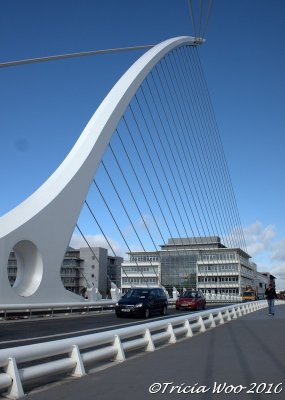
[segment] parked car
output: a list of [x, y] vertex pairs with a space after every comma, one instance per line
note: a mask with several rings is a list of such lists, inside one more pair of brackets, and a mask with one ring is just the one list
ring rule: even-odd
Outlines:
[[167, 311], [168, 302], [167, 297], [163, 289], [159, 288], [134, 288], [127, 291], [118, 302], [116, 305], [115, 310], [117, 317], [128, 316], [141, 316], [148, 319], [150, 315], [158, 312], [163, 315], [166, 315]]
[[184, 292], [183, 292], [180, 297], [176, 300], [176, 310], [198, 310], [205, 309], [206, 305], [206, 300], [202, 292], [201, 291], [193, 290], [188, 290]]

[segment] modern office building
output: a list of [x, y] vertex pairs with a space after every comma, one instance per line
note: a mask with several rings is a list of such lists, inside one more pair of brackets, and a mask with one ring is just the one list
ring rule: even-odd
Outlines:
[[257, 272], [256, 278], [256, 282], [257, 294], [259, 299], [264, 299], [265, 297], [265, 291], [268, 286], [269, 286], [270, 282], [270, 278], [268, 278], [267, 274], [264, 274], [260, 272]]
[[121, 286], [121, 265], [123, 261], [123, 257], [113, 256], [107, 256], [107, 293], [109, 296], [111, 287], [111, 282], [115, 284], [119, 289]]
[[80, 256], [80, 250], [76, 250], [69, 247], [66, 252], [64, 260], [63, 260], [60, 273], [61, 273], [61, 279], [63, 284], [66, 289], [73, 292], [77, 294], [82, 294], [83, 288], [84, 286], [82, 280], [81, 265], [83, 261]]
[[137, 285], [142, 286], [147, 284], [164, 286], [171, 295], [174, 286], [179, 291], [191, 288], [196, 288], [201, 290], [206, 294], [240, 295], [245, 287], [250, 285], [254, 287], [256, 280], [256, 264], [249, 262], [250, 256], [245, 252], [239, 248], [228, 248], [222, 244], [219, 236], [209, 237], [171, 238], [167, 244], [161, 245], [161, 250], [153, 252], [133, 252], [129, 253], [129, 261], [122, 263], [122, 278], [121, 283], [122, 291], [124, 291], [132, 285]]
[[271, 274], [268, 272], [261, 272], [262, 275], [267, 279], [268, 285], [270, 284], [274, 286], [275, 286], [275, 283], [276, 277]]
[[255, 287], [256, 275], [256, 264], [249, 261], [250, 257], [248, 254], [239, 248], [230, 248], [220, 245], [220, 239], [218, 237], [218, 241], [217, 245], [211, 248], [205, 249], [199, 255], [197, 263], [197, 288], [201, 289], [204, 293], [214, 294], [235, 295], [241, 296], [243, 290], [249, 286]]
[[123, 293], [133, 286], [141, 287], [148, 286], [152, 286], [157, 287], [161, 286], [161, 266], [160, 257], [158, 252], [133, 252], [129, 254], [129, 261], [124, 261], [121, 265], [121, 288]]

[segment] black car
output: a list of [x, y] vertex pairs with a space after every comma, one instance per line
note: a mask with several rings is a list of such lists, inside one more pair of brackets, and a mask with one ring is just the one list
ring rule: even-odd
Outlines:
[[141, 316], [147, 318], [152, 314], [158, 312], [166, 316], [168, 303], [166, 293], [160, 288], [134, 288], [127, 291], [118, 302], [116, 305], [115, 310], [117, 317], [128, 316]]

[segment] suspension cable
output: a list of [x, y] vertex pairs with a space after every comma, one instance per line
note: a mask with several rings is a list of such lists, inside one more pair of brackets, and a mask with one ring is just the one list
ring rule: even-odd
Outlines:
[[[199, 141], [204, 143], [205, 153], [207, 156], [209, 168], [210, 176], [210, 180], [213, 184], [212, 186], [212, 190], [220, 211], [222, 214], [221, 222], [224, 227], [227, 226], [228, 232], [230, 231], [229, 226], [230, 218], [228, 212], [228, 208], [225, 203], [225, 196], [221, 196], [222, 190], [219, 189], [219, 179], [220, 171], [216, 169], [215, 165], [217, 157], [217, 152], [219, 152], [221, 148], [216, 148], [216, 152], [214, 155], [215, 147], [212, 143], [214, 133], [208, 120], [209, 120], [208, 113], [206, 112], [207, 108], [207, 103], [203, 97], [204, 93], [203, 87], [201, 87], [200, 82], [199, 76], [197, 76], [197, 65], [192, 58], [191, 63], [192, 68], [191, 73], [197, 85], [191, 86], [191, 90], [195, 92], [195, 102], [198, 103], [198, 109], [202, 116], [201, 121], [203, 121], [203, 126], [200, 128], [208, 133], [208, 140], [202, 135]], [[234, 247], [230, 237], [227, 235], [231, 247]], [[193, 107], [195, 106], [192, 101]], [[225, 214], [229, 216], [226, 217]], [[189, 62], [188, 65], [189, 68]]]
[[[96, 217], [89, 204], [86, 199], [85, 202], [85, 203], [89, 211], [93, 218], [100, 230], [104, 237], [112, 252], [116, 258], [118, 257], [115, 252], [112, 245], [111, 244], [101, 225]], [[123, 270], [127, 277], [128, 277], [128, 275], [125, 270], [123, 266], [121, 266]]]
[[205, 37], [208, 26], [210, 14], [211, 14], [212, 2], [212, 0], [208, 0], [208, 6], [207, 11], [205, 24], [204, 29], [202, 33], [202, 34], [203, 39]]
[[[208, 204], [209, 202], [212, 217], [214, 217], [214, 223], [216, 231], [222, 235], [223, 230], [225, 230], [224, 225], [223, 218], [218, 218], [218, 209], [222, 209], [217, 201], [219, 198], [219, 194], [216, 195], [217, 188], [215, 186], [213, 177], [212, 177], [214, 169], [211, 167], [212, 157], [209, 157], [207, 149], [207, 140], [205, 140], [205, 133], [207, 133], [207, 129], [203, 128], [204, 115], [199, 111], [202, 107], [202, 104], [199, 103], [198, 112], [194, 112], [195, 119], [192, 117], [193, 123], [196, 119], [197, 123], [198, 131], [200, 130], [201, 134], [197, 137], [197, 152], [202, 167], [202, 158], [204, 161], [204, 163], [207, 174], [205, 176], [206, 181], [209, 186], [207, 187], [211, 187], [209, 199]], [[183, 108], [182, 113], [182, 117], [184, 112], [189, 121], [189, 116], [188, 109], [192, 113], [195, 109], [193, 103], [191, 106], [189, 103], [189, 97], [191, 98], [190, 91], [187, 86], [189, 79], [185, 79], [185, 85], [183, 85], [181, 90], [175, 71], [177, 71], [180, 78], [181, 79], [180, 69], [175, 59], [175, 68], [172, 62], [173, 55], [169, 56], [172, 68], [172, 71], [176, 81], [176, 85], [173, 85], [173, 89], [178, 99], [177, 88], [180, 89], [180, 96], [182, 97], [183, 93], [185, 93], [185, 87], [187, 87], [189, 95], [185, 97], [185, 101], [182, 101]], [[199, 101], [199, 96], [195, 97], [196, 101]], [[197, 91], [196, 86], [191, 92]], [[204, 152], [202, 144], [204, 144], [205, 151]], [[185, 126], [186, 122], [184, 118], [183, 118]], [[179, 54], [184, 50], [182, 48]], [[187, 108], [187, 102], [189, 105]], [[209, 181], [207, 178], [208, 175]], [[219, 228], [217, 231], [217, 227]]]
[[[128, 183], [125, 175], [120, 164], [111, 144], [110, 142], [109, 146], [118, 167], [123, 177], [125, 183], [127, 187], [141, 218], [150, 238], [155, 249], [157, 252], [157, 248], [152, 235], [151, 234], [149, 228], [146, 223], [145, 219], [142, 214], [140, 207], [139, 207], [132, 190], [131, 189], [129, 184]], [[150, 259], [150, 263], [157, 278], [158, 282], [160, 282], [160, 279], [157, 274], [152, 263]], [[143, 245], [143, 249], [146, 253], [146, 251]], [[106, 167], [103, 164], [104, 168]], [[141, 241], [140, 242], [142, 245]]]
[[201, 35], [202, 23], [203, 7], [203, 0], [199, 0], [199, 21], [198, 36], [200, 39]]
[[223, 174], [224, 180], [227, 184], [226, 186], [227, 190], [226, 193], [229, 199], [229, 203], [233, 212], [233, 217], [235, 221], [235, 226], [237, 227], [239, 239], [238, 246], [246, 250], [246, 245], [243, 232], [241, 226], [241, 224], [236, 202], [228, 167], [224, 151], [218, 126], [213, 109], [213, 107], [206, 82], [205, 77], [200, 60], [198, 56], [198, 53], [194, 51], [198, 61], [197, 65], [198, 65], [200, 72], [200, 80], [199, 78], [200, 85], [204, 86], [205, 89], [202, 91], [206, 98], [206, 102], [208, 109], [207, 115], [210, 117], [213, 125], [213, 131], [216, 135], [216, 140], [214, 144], [214, 148], [218, 149], [217, 154], [218, 155], [217, 159], [220, 163], [220, 167], [218, 170]]
[[[166, 243], [164, 239], [156, 217], [155, 216], [149, 201], [146, 196], [146, 192], [143, 188], [133, 164], [128, 153], [125, 145], [117, 128], [116, 131], [120, 140], [122, 146], [135, 176], [138, 184], [144, 197], [152, 216], [163, 243], [166, 247]], [[127, 130], [132, 142], [135, 149], [141, 165], [146, 176], [151, 189], [161, 213], [164, 219], [164, 221], [168, 229], [170, 235], [172, 238], [172, 235], [168, 225], [167, 221], [157, 197], [155, 191], [151, 182], [142, 158], [139, 151], [137, 146], [131, 134], [131, 131], [127, 125]], [[132, 116], [134, 120], [140, 136], [143, 142], [146, 151], [148, 152], [140, 127], [134, 113], [134, 112], [132, 107], [130, 103], [129, 107]], [[141, 108], [136, 95], [136, 99], [139, 106], [140, 111], [142, 112]], [[145, 123], [146, 123], [144, 115], [142, 114]], [[149, 153], [147, 154], [151, 161]], [[146, 124], [147, 130], [148, 128]]]
[[194, 34], [194, 37], [197, 37], [197, 34], [195, 21], [193, 9], [192, 0], [188, 0], [188, 2], [189, 10], [192, 22]]
[[[171, 187], [169, 179], [164, 168], [160, 154], [162, 148], [162, 154], [163, 154], [171, 176], [174, 182], [176, 190], [179, 196], [180, 200], [183, 205], [184, 211], [186, 215], [187, 215], [180, 191], [179, 190], [168, 159], [165, 147], [160, 133], [151, 108], [146, 98], [143, 88], [142, 89], [146, 105], [150, 114], [151, 118], [155, 128], [155, 132], [159, 140], [160, 147], [159, 152], [155, 142], [151, 135], [150, 138], [160, 165], [161, 170], [165, 179], [174, 204], [178, 215], [186, 235], [188, 237], [187, 231], [181, 214], [176, 200], [174, 196], [174, 192]], [[146, 79], [146, 82], [158, 120], [165, 131], [165, 128], [160, 115], [157, 102], [156, 102], [149, 83], [148, 79]], [[181, 244], [183, 247], [183, 241], [179, 230], [176, 222], [173, 216], [173, 212], [169, 208], [173, 221], [178, 233]], [[157, 93], [158, 91], [153, 77], [153, 73], [151, 73], [152, 80]], [[163, 104], [161, 96], [158, 96], [158, 98], [163, 109]]]
[[[114, 183], [114, 182], [109, 173], [108, 170], [102, 160], [101, 159], [101, 163], [107, 175], [116, 194], [123, 208], [132, 227], [144, 251], [146, 252], [146, 251], [140, 237], [137, 232], [137, 231], [123, 202]], [[93, 178], [93, 181], [97, 189], [113, 220], [123, 239], [130, 253], [131, 253], [131, 250], [129, 245], [126, 240], [126, 239], [121, 230], [118, 223], [113, 214], [103, 194], [95, 180]], [[141, 269], [141, 273], [143, 278], [145, 279], [145, 277], [142, 271], [142, 267], [140, 268], [137, 262], [136, 262], [138, 269]]]
[[51, 61], [66, 59], [97, 55], [102, 54], [108, 54], [110, 53], [121, 52], [139, 50], [152, 48], [155, 45], [139, 45], [141, 46], [136, 46], [117, 48], [105, 49], [89, 51], [62, 54], [50, 56], [40, 57], [28, 59], [19, 60], [15, 61], [1, 62], [0, 64], [0, 68], [10, 67], [22, 65], [27, 64], [37, 63]]
[[[80, 233], [85, 242], [95, 258], [98, 263], [98, 267], [100, 264], [100, 262], [96, 254], [93, 250], [85, 235], [83, 233], [81, 229], [79, 227], [77, 223], [76, 226], [76, 227]], [[106, 276], [109, 281], [111, 282], [111, 278], [110, 280], [108, 273], [106, 271]], [[87, 280], [85, 276], [82, 274], [85, 280], [88, 285], [90, 284]], [[80, 272], [82, 273], [81, 270]]]

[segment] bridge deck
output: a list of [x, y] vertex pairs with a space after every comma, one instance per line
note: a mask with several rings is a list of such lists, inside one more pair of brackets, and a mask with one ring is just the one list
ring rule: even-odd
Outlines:
[[[181, 399], [189, 398], [210, 400], [215, 399], [268, 399], [268, 395], [273, 399], [285, 399], [285, 349], [284, 340], [285, 318], [285, 305], [276, 306], [276, 317], [269, 316], [266, 309], [255, 312], [184, 341], [132, 359], [68, 383], [61, 384], [48, 390], [30, 394], [28, 398], [32, 400], [63, 399], [76, 400], [83, 397], [104, 400], [132, 398], [136, 400], [172, 398], [176, 396]], [[215, 389], [215, 383], [220, 384], [235, 385], [237, 391], [241, 390], [241, 394], [225, 393], [232, 388], [228, 387], [221, 394], [213, 393]], [[162, 384], [160, 392], [154, 395], [149, 393], [149, 389], [154, 382]], [[189, 386], [196, 385], [196, 390], [203, 390], [202, 386], [205, 386], [206, 393], [191, 393]], [[171, 392], [171, 386], [180, 386], [175, 389]], [[163, 385], [169, 382], [173, 382], [170, 386]], [[280, 393], [274, 393], [274, 389], [279, 392], [283, 388]], [[246, 387], [241, 389], [238, 385]], [[270, 396], [267, 392], [273, 392]]]

